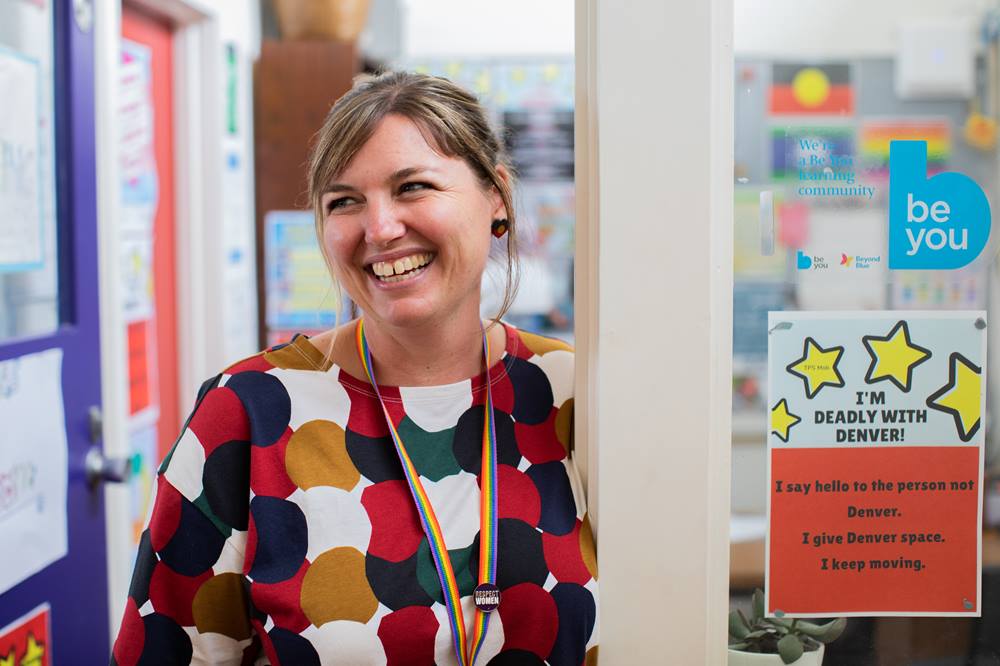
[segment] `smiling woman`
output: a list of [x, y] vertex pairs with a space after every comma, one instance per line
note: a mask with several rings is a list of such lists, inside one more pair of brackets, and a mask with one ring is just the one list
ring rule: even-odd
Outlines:
[[[193, 416], [160, 471], [156, 503], [142, 546], [114, 659], [122, 666], [155, 656], [173, 663], [254, 661], [262, 652], [272, 664], [593, 664], [597, 658], [597, 576], [595, 548], [573, 455], [573, 350], [561, 341], [530, 334], [498, 321], [513, 295], [516, 258], [512, 174], [483, 110], [473, 96], [442, 78], [394, 72], [360, 82], [334, 105], [318, 137], [309, 175], [318, 239], [332, 274], [360, 308], [363, 317], [309, 339], [303, 336], [232, 366], [204, 386]], [[480, 318], [480, 285], [491, 247], [505, 244], [509, 280], [504, 309], [491, 321]]]

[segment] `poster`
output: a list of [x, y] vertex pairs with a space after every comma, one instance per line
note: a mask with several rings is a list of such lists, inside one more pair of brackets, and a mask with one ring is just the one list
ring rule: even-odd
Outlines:
[[38, 63], [24, 55], [0, 47], [0, 90], [4, 91], [5, 103], [0, 106], [0, 272], [13, 272], [41, 267], [43, 259], [42, 229], [43, 223], [40, 152], [42, 147], [40, 121], [40, 72]]
[[0, 421], [4, 429], [4, 445], [0, 447], [0, 543], [17, 544], [17, 548], [0, 548], [0, 594], [67, 554], [67, 443], [62, 393], [62, 349], [56, 348], [0, 362]]
[[766, 604], [768, 613], [804, 617], [838, 615], [901, 615], [978, 616], [980, 612], [980, 558], [986, 370], [986, 316], [984, 311], [928, 312], [773, 312], [769, 314], [768, 531], [766, 569]]
[[271, 211], [265, 215], [265, 263], [267, 327], [271, 330], [295, 330], [300, 332], [329, 328], [335, 325], [339, 295], [332, 287], [333, 283], [317, 242], [314, 218], [312, 211]]
[[0, 666], [48, 666], [53, 663], [50, 642], [50, 608], [48, 604], [43, 604], [0, 630]]

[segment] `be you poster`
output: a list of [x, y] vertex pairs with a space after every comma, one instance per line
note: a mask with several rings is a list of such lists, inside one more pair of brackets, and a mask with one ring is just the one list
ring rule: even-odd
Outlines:
[[976, 616], [980, 614], [981, 523], [986, 371], [986, 314], [981, 311], [947, 312], [769, 312], [768, 335], [768, 532], [766, 566], [766, 606], [768, 613], [802, 617], [840, 615], [931, 615]]

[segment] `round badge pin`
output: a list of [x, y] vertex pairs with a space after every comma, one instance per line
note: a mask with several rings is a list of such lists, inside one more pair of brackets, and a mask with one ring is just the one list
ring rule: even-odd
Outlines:
[[488, 583], [482, 583], [477, 586], [474, 591], [474, 602], [477, 608], [483, 612], [492, 612], [499, 606], [501, 595], [499, 588], [495, 585]]

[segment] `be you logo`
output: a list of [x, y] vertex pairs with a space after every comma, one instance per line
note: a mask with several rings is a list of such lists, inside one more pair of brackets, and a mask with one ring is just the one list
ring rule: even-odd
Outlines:
[[925, 141], [891, 141], [890, 146], [889, 222], [889, 269], [956, 269], [967, 265], [981, 253], [989, 238], [991, 223], [990, 207], [984, 192], [971, 178], [959, 173], [947, 172], [927, 178], [927, 145]]

